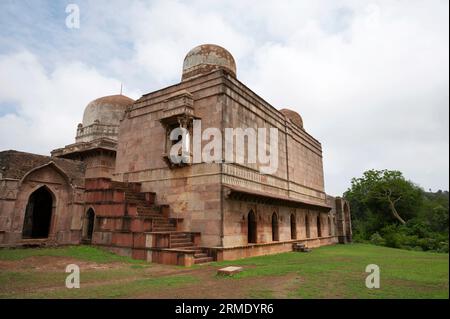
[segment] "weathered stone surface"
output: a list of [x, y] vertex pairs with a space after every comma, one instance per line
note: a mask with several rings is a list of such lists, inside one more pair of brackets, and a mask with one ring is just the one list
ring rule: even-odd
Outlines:
[[243, 267], [231, 266], [227, 266], [229, 267], [222, 268], [217, 271], [217, 274], [219, 275], [223, 275], [230, 276], [239, 273], [243, 271]]

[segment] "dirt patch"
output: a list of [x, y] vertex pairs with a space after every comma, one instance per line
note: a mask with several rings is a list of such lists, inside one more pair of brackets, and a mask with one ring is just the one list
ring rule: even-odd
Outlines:
[[66, 257], [44, 256], [32, 256], [24, 259], [11, 261], [9, 260], [0, 260], [0, 270], [18, 271], [25, 270], [48, 271], [65, 271], [67, 265], [71, 264], [75, 264], [79, 266], [81, 271], [114, 269], [122, 267], [124, 263], [117, 262], [100, 264], [98, 263], [86, 261], [82, 261], [78, 259]]
[[292, 274], [281, 276], [270, 276], [246, 278], [241, 278], [237, 279], [228, 277], [217, 276], [217, 267], [203, 267], [198, 269], [186, 270], [184, 273], [198, 278], [198, 282], [185, 287], [178, 287], [149, 291], [143, 294], [136, 296], [132, 298], [179, 298], [183, 299], [200, 298], [226, 299], [239, 298], [248, 298], [252, 293], [260, 291], [270, 291], [274, 298], [285, 298], [290, 290], [295, 288], [301, 280], [300, 275]]

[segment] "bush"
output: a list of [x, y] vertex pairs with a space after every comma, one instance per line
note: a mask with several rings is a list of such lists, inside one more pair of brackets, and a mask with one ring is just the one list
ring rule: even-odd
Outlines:
[[366, 243], [368, 242], [365, 238], [361, 233], [354, 233], [352, 236], [352, 241], [356, 243]]
[[438, 252], [444, 253], [448, 253], [449, 251], [449, 243], [447, 242], [441, 242], [439, 247], [437, 251]]
[[386, 243], [384, 238], [377, 232], [376, 232], [371, 236], [370, 241], [372, 244], [384, 246]]

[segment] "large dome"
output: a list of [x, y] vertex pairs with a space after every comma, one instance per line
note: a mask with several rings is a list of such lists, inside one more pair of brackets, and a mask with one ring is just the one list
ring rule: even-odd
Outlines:
[[203, 44], [192, 49], [186, 56], [184, 60], [183, 67], [182, 80], [189, 79], [199, 75], [208, 73], [218, 69], [224, 69], [236, 77], [236, 65], [233, 56], [225, 49], [217, 45], [209, 44]]
[[89, 103], [85, 109], [83, 117], [83, 128], [90, 125], [97, 121], [101, 124], [115, 125], [119, 125], [120, 122], [127, 107], [133, 103], [134, 103], [134, 100], [130, 98], [123, 95], [112, 95], [99, 98]]
[[285, 109], [281, 109], [280, 112], [293, 123], [298, 126], [303, 128], [303, 121], [301, 115], [296, 112], [292, 110], [284, 108]]

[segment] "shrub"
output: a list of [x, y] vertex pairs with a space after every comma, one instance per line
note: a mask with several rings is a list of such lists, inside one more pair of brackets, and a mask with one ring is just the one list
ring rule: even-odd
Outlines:
[[386, 243], [383, 237], [377, 232], [376, 232], [371, 236], [370, 241], [371, 243], [377, 245], [385, 245]]

